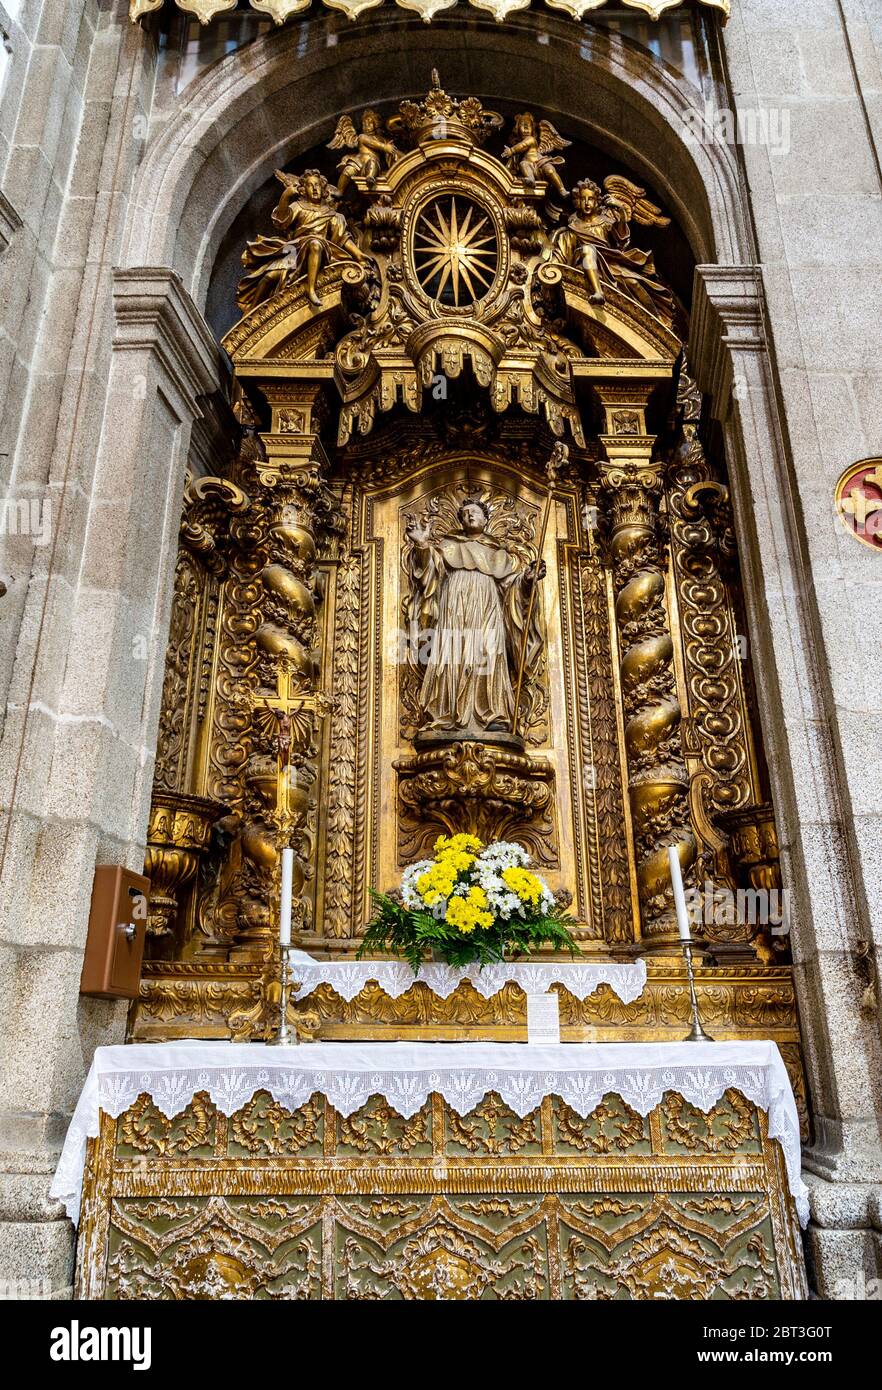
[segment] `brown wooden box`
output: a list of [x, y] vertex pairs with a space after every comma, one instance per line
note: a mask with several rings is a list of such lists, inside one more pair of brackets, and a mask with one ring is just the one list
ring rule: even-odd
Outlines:
[[115, 998], [134, 998], [138, 996], [146, 930], [146, 916], [134, 916], [135, 899], [148, 900], [150, 880], [121, 866], [96, 865], [80, 990], [81, 994]]

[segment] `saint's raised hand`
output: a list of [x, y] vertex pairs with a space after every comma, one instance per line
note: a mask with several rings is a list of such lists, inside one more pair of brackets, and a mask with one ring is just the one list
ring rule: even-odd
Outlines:
[[413, 517], [408, 523], [406, 529], [406, 537], [417, 544], [424, 545], [429, 544], [432, 538], [432, 529], [429, 523], [422, 525]]

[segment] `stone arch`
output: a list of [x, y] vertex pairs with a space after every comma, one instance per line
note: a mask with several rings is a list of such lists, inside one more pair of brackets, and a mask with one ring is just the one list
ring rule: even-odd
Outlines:
[[[778, 755], [770, 769], [786, 876], [794, 888], [795, 977], [801, 1006], [816, 1129], [815, 1171], [852, 1177], [882, 1172], [882, 1156], [869, 1110], [870, 1049], [853, 1049], [830, 1034], [821, 997], [842, 997], [847, 989], [823, 954], [824, 920], [846, 925], [855, 917], [855, 872], [846, 855], [817, 846], [815, 831], [835, 842], [841, 835], [840, 788], [834, 783], [807, 789], [800, 762], [826, 725], [829, 682], [815, 651], [816, 606], [794, 525], [796, 483], [776, 396], [774, 351], [738, 160], [728, 145], [687, 141], [688, 123], [704, 115], [704, 96], [681, 75], [627, 39], [545, 14], [515, 14], [503, 26], [485, 18], [439, 18], [430, 26], [394, 11], [372, 15], [369, 22], [339, 29], [325, 16], [269, 34], [223, 59], [192, 84], [150, 142], [133, 188], [121, 263], [128, 267], [161, 267], [173, 270], [202, 309], [219, 246], [240, 210], [280, 164], [288, 163], [319, 142], [340, 110], [424, 94], [430, 69], [437, 65], [448, 90], [538, 106], [586, 142], [602, 147], [658, 189], [692, 247], [697, 269], [689, 359], [724, 428], [744, 575], [751, 643], [768, 677], [760, 694], [762, 724]], [[824, 742], [824, 758], [832, 765], [832, 749]]]
[[437, 65], [449, 90], [473, 92], [489, 103], [494, 99], [531, 103], [560, 118], [575, 136], [602, 146], [662, 191], [699, 262], [735, 263], [749, 258], [737, 165], [731, 149], [719, 143], [686, 142], [683, 134], [703, 110], [703, 97], [682, 76], [631, 41], [546, 15], [518, 14], [502, 27], [490, 20], [438, 21], [430, 27], [397, 12], [337, 32], [328, 17], [270, 34], [222, 59], [186, 90], [177, 110], [150, 143], [133, 191], [123, 264], [162, 265], [175, 269], [201, 308], [217, 249], [236, 214], [276, 168], [314, 146], [340, 110], [424, 93], [431, 67]]

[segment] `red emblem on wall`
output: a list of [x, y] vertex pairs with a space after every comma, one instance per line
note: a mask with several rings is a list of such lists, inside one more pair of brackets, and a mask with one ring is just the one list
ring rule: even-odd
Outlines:
[[835, 498], [837, 513], [845, 526], [859, 541], [875, 549], [882, 550], [882, 458], [864, 459], [847, 469], [837, 484]]

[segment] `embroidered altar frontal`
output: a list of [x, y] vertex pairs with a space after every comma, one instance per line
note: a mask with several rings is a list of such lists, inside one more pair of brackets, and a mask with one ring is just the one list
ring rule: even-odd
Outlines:
[[645, 1047], [557, 1048], [319, 1044], [285, 1053], [261, 1047], [236, 1048], [247, 1060], [209, 1067], [210, 1046], [179, 1045], [164, 1076], [158, 1047], [99, 1050], [151, 1059], [100, 1078], [87, 1093], [54, 1187], [75, 1212], [77, 1171], [89, 1128], [80, 1228], [77, 1296], [95, 1299], [791, 1299], [805, 1297], [796, 1205], [805, 1205], [799, 1181], [798, 1121], [783, 1066], [772, 1044], [718, 1044], [706, 1066], [691, 1044], [676, 1045], [648, 1065]]

